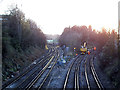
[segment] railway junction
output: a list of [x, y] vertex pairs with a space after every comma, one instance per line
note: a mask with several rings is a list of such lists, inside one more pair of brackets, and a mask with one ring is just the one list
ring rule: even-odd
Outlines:
[[46, 54], [35, 61], [29, 66], [21, 73], [12, 79], [7, 82], [3, 84], [2, 88], [3, 90], [16, 88], [21, 89], [27, 89], [27, 90], [35, 88], [40, 89], [45, 89], [43, 88], [49, 89], [53, 88], [54, 89], [58, 88], [59, 89], [63, 89], [65, 90], [69, 88], [76, 89], [86, 88], [90, 90], [94, 88], [100, 89], [101, 90], [107, 88], [113, 88], [108, 78], [104, 76], [98, 65], [97, 57], [95, 53], [91, 52], [92, 53], [81, 55], [83, 54], [77, 54], [69, 56], [63, 57], [63, 51], [60, 47], [56, 46], [50, 46]]

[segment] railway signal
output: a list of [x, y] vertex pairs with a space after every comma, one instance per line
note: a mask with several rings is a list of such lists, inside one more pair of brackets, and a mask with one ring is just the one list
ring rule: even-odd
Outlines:
[[74, 53], [76, 49], [77, 48], [74, 48]]
[[96, 47], [94, 47], [94, 52], [96, 49]]
[[88, 55], [90, 55], [90, 51], [88, 51]]

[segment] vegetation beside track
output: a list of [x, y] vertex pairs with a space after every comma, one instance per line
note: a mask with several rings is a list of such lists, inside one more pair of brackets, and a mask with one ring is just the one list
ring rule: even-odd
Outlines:
[[119, 80], [120, 76], [120, 64], [118, 56], [118, 48], [116, 44], [118, 44], [114, 41], [118, 41], [117, 40], [116, 36], [113, 36], [114, 32], [112, 32], [112, 33], [109, 40], [103, 48], [101, 54], [100, 52], [100, 57], [99, 62], [100, 60], [100, 66], [101, 68], [106, 74], [110, 79], [115, 87], [120, 88], [120, 78]]
[[10, 78], [14, 77], [18, 72], [18, 71], [22, 70], [25, 66], [27, 66], [33, 61], [37, 58], [41, 56], [41, 54], [43, 54], [45, 50], [46, 38], [44, 34], [34, 21], [30, 19], [26, 19], [25, 16], [25, 14], [16, 6], [13, 8], [9, 9], [6, 15], [2, 15], [2, 72], [3, 81], [5, 81], [9, 79]]
[[109, 33], [111, 32], [107, 32], [105, 28], [102, 28], [101, 32], [94, 29], [93, 30], [90, 24], [89, 27], [85, 26], [76, 26], [76, 25], [72, 27], [66, 27], [61, 35], [59, 39], [59, 42], [60, 46], [66, 45], [66, 46], [70, 47], [73, 52], [75, 50], [72, 48], [76, 47], [76, 50], [80, 51], [79, 50], [85, 41], [87, 42], [87, 46], [89, 47], [94, 46], [96, 46], [98, 51], [101, 51], [102, 48], [108, 40], [109, 38]]
[[120, 88], [120, 79], [119, 81], [120, 75], [120, 65], [119, 67], [120, 64], [118, 56], [118, 52], [117, 41], [117, 36], [116, 36], [114, 31], [113, 30], [109, 37], [109, 40], [108, 41], [102, 49], [102, 53], [101, 51], [99, 60], [101, 69], [103, 70], [110, 79], [115, 87]]

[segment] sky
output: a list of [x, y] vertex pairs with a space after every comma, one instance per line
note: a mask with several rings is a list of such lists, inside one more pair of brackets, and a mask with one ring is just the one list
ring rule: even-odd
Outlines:
[[110, 30], [115, 29], [117, 30], [118, 26], [118, 3], [120, 0], [0, 0], [0, 14], [2, 14], [9, 8], [11, 4], [15, 4], [17, 3], [19, 8], [25, 13], [26, 18], [29, 18], [35, 21], [37, 24], [45, 34], [61, 34], [63, 31], [65, 27], [71, 27], [75, 25], [81, 26], [82, 25], [86, 25], [87, 27], [91, 24], [92, 28], [100, 31], [103, 27], [107, 29], [107, 30], [110, 29]]

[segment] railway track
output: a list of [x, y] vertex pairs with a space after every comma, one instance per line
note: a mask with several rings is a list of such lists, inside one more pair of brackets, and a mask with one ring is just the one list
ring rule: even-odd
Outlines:
[[79, 62], [77, 64], [75, 72], [75, 89], [78, 89], [79, 90], [80, 86], [80, 65], [82, 61], [85, 61], [86, 57], [85, 55], [84, 58], [83, 56], [81, 60], [79, 60]]
[[[74, 60], [70, 66], [70, 68], [68, 70], [65, 80], [63, 88], [65, 90], [67, 88], [76, 88], [74, 89], [79, 88], [79, 66], [81, 62], [84, 58], [84, 56], [81, 56], [80, 58], [79, 54]], [[74, 78], [73, 79], [73, 77], [74, 77]], [[74, 83], [73, 84], [73, 82], [74, 82]], [[72, 84], [72, 85], [71, 86], [71, 84]]]
[[68, 70], [65, 80], [64, 84], [63, 89], [64, 90], [67, 88], [67, 85], [70, 73], [73, 66], [76, 61], [79, 57], [78, 55], [77, 57], [75, 57], [74, 61], [73, 61]]
[[[51, 82], [52, 78], [54, 78], [54, 71], [56, 71], [58, 64], [57, 60], [58, 61], [59, 61], [62, 54], [61, 53], [62, 49], [61, 51], [60, 48], [56, 47], [58, 52], [57, 51], [57, 56], [54, 61], [54, 62], [51, 66], [50, 71], [49, 69], [45, 71], [45, 74], [47, 75], [43, 75], [44, 77], [41, 76], [41, 78], [43, 78], [43, 80], [41, 80], [41, 83], [39, 79], [38, 83], [37, 81], [38, 85], [37, 84], [33, 86], [36, 86], [33, 88], [38, 88], [39, 89], [44, 88], [48, 89], [52, 87], [49, 87], [49, 86]], [[58, 81], [59, 81], [59, 80], [58, 79]], [[57, 86], [57, 85], [56, 84], [56, 86]]]
[[[88, 90], [89, 89], [90, 90], [92, 88], [99, 88], [100, 90], [104, 88], [99, 79], [94, 67], [93, 60], [93, 55], [91, 59], [90, 57], [89, 61], [87, 57], [85, 63], [85, 76]], [[92, 77], [90, 79], [90, 72], [88, 71], [92, 71], [91, 72]], [[93, 77], [94, 81], [92, 79]], [[92, 87], [93, 86], [95, 87]]]
[[[41, 87], [44, 83], [55, 64], [55, 63], [57, 60], [54, 60], [55, 59], [55, 56], [53, 56], [51, 60], [49, 60], [49, 62], [45, 66], [34, 78], [30, 81], [29, 84], [25, 87], [28, 90], [33, 88], [41, 88]], [[48, 66], [50, 66], [51, 63], [54, 62], [54, 64], [53, 65], [52, 68], [49, 70], [47, 74], [45, 72], [46, 72], [47, 70], [46, 70], [48, 68]], [[42, 76], [45, 73], [46, 75], [44, 75], [45, 77], [44, 78]], [[42, 82], [40, 82], [42, 78], [43, 79]], [[56, 56], [57, 57], [57, 56]], [[55, 61], [55, 62], [54, 62]]]
[[[47, 63], [48, 60], [50, 59], [51, 56], [52, 56], [52, 53], [51, 52], [54, 52], [56, 50], [52, 49], [48, 52], [48, 54], [47, 54], [48, 56], [47, 57], [43, 57], [41, 60], [36, 61], [36, 64], [33, 65], [29, 68], [26, 71], [21, 74], [13, 80], [12, 81], [4, 85], [3, 86], [2, 89], [5, 89], [5, 88], [17, 88], [19, 85], [22, 85], [23, 82], [25, 82], [31, 75], [35, 74], [35, 72], [37, 72], [39, 70], [40, 67], [43, 63]], [[33, 70], [33, 69], [35, 69]], [[31, 73], [33, 73], [31, 74]], [[27, 78], [26, 77], [27, 76]], [[48, 60], [47, 60], [48, 59]], [[44, 61], [43, 60], [44, 60]], [[42, 61], [43, 61], [43, 62]], [[21, 81], [22, 80], [22, 81]], [[17, 84], [17, 85], [16, 85]]]
[[[88, 88], [89, 90], [95, 85], [96, 87], [94, 88], [99, 88], [100, 90], [104, 88], [101, 82], [100, 81], [98, 76], [94, 67], [94, 63], [93, 62], [94, 58], [93, 56], [85, 55], [79, 55], [75, 57], [68, 70], [66, 75], [63, 87], [64, 90], [67, 88], [73, 88], [77, 89], [84, 88]], [[59, 59], [59, 54], [57, 49], [51, 49], [47, 55], [49, 56], [45, 57], [44, 57], [40, 60], [36, 61], [36, 64], [30, 67], [27, 71], [23, 73], [18, 77], [10, 83], [3, 88], [1, 89], [12, 88], [24, 88], [28, 90], [31, 89], [36, 88], [41, 89], [44, 84], [47, 80], [47, 79], [50, 75], [50, 74], [57, 62], [58, 57]], [[85, 86], [82, 85], [83, 81], [85, 85]], [[92, 75], [92, 79], [91, 81], [91, 77]], [[50, 67], [50, 68], [47, 67], [51, 66]], [[94, 85], [93, 83], [94, 81]]]
[[[97, 85], [93, 88], [99, 88], [100, 90], [104, 88], [103, 87], [99, 79], [95, 70], [93, 60], [93, 55], [92, 58], [90, 56], [86, 55], [87, 56], [81, 57], [81, 59], [78, 58], [80, 57], [76, 57], [75, 59], [70, 66], [70, 68], [68, 70], [65, 80], [63, 88], [65, 90], [67, 88], [74, 88], [79, 90], [81, 88], [88, 88], [89, 90], [94, 87], [90, 87], [92, 86], [92, 84], [94, 85], [95, 84]], [[74, 71], [74, 75], [72, 75], [72, 78], [70, 75], [71, 71]], [[73, 85], [73, 87], [69, 87], [68, 84], [70, 84], [71, 80], [72, 81], [71, 85]], [[75, 64], [75, 71], [72, 69], [74, 65]], [[90, 77], [91, 77], [92, 75], [93, 80], [92, 81]], [[74, 77], [74, 80], [71, 79]], [[76, 65], [75, 63], [76, 61], [77, 63]], [[91, 75], [90, 74], [91, 71]], [[85, 84], [82, 84], [83, 83]]]
[[[51, 72], [56, 64], [59, 57], [59, 54], [58, 51], [52, 65], [51, 66], [50, 70], [46, 71], [46, 74], [44, 78], [41, 82], [42, 83], [38, 82], [40, 84], [36, 87], [32, 87], [35, 88], [41, 89], [44, 84], [49, 76]], [[52, 63], [52, 62], [51, 61], [51, 63]], [[34, 84], [34, 86], [35, 86], [35, 85]]]
[[86, 66], [88, 59], [87, 61], [88, 57], [87, 56], [85, 63], [85, 76], [87, 84], [87, 88], [90, 90], [90, 83], [88, 77], [87, 70], [87, 66]]
[[94, 57], [92, 57], [90, 64], [90, 66], [92, 73], [97, 85], [100, 90], [104, 88], [100, 80], [99, 79], [97, 74], [93, 63]]
[[52, 56], [52, 57], [46, 65], [33, 77], [31, 81], [30, 79], [30, 83], [29, 81], [28, 84], [26, 86], [22, 86], [22, 85], [18, 88], [27, 88], [28, 89], [33, 87], [31, 86], [35, 85], [33, 84], [37, 82], [37, 81], [45, 71], [46, 70], [48, 66], [51, 62], [53, 60], [54, 56]]

